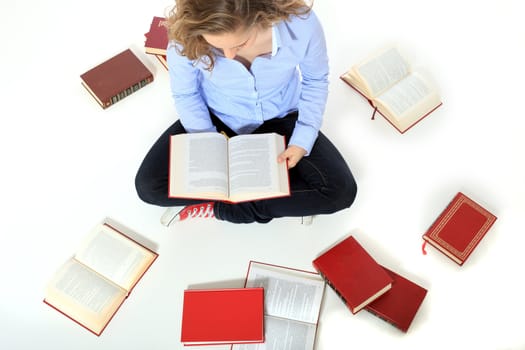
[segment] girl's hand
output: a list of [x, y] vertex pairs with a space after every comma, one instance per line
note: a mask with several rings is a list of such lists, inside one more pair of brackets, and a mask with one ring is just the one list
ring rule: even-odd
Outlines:
[[307, 151], [302, 148], [298, 146], [292, 145], [290, 145], [287, 149], [278, 156], [278, 162], [281, 163], [285, 161], [287, 161], [288, 166], [288, 170], [294, 167], [301, 159], [305, 154], [306, 156]]

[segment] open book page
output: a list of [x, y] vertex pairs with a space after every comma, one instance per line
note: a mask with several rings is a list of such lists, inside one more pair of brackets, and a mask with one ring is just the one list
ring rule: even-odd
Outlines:
[[399, 124], [402, 129], [412, 124], [440, 104], [440, 98], [437, 90], [430, 85], [419, 73], [412, 73], [404, 79], [400, 81], [391, 88], [379, 96], [374, 100], [382, 112], [385, 113], [392, 119]]
[[400, 54], [396, 48], [389, 48], [353, 67], [351, 71], [355, 78], [357, 86], [369, 99], [377, 96], [405, 77], [410, 71], [409, 65]]
[[245, 287], [264, 287], [265, 329], [265, 343], [255, 344], [233, 345], [234, 350], [272, 350], [283, 349], [312, 350], [314, 346], [318, 319], [326, 282], [317, 274], [274, 265], [251, 261]]
[[62, 266], [48, 285], [46, 292], [45, 301], [46, 302], [94, 332], [99, 333], [109, 321], [127, 295], [127, 291], [109, 281], [87, 267], [72, 259]]
[[246, 287], [263, 287], [265, 292], [265, 313], [266, 315], [295, 320], [316, 324], [318, 320], [322, 298], [324, 293], [325, 284], [324, 281], [318, 274], [284, 268], [252, 262], [247, 280]]
[[229, 140], [229, 163], [230, 185], [230, 197], [236, 201], [250, 200], [288, 194], [289, 190], [287, 167], [285, 163], [278, 163], [277, 158], [280, 153], [284, 151], [285, 147], [284, 136], [272, 133], [267, 134], [252, 134], [235, 136]]
[[156, 254], [143, 247], [126, 236], [122, 234], [105, 224], [99, 224], [90, 233], [75, 256], [75, 259], [128, 291], [134, 286], [156, 257]]
[[265, 342], [258, 344], [248, 344], [234, 345], [232, 349], [241, 350], [279, 350], [284, 349], [303, 350], [310, 350], [314, 348], [316, 329], [316, 325], [314, 324], [301, 322], [269, 316], [265, 316], [264, 320], [265, 334]]
[[211, 132], [209, 133], [179, 134], [171, 136], [170, 154], [169, 195], [172, 197], [180, 197], [209, 199], [226, 198], [228, 193], [228, 172], [227, 149], [227, 140], [225, 136], [219, 133]]

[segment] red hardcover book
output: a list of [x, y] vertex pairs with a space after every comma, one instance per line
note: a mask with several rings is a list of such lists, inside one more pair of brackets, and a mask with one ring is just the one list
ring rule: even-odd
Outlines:
[[145, 52], [151, 54], [166, 55], [166, 53], [168, 42], [168, 35], [166, 25], [166, 19], [162, 17], [158, 17], [154, 16], [152, 20], [150, 27], [149, 32], [145, 34], [146, 39], [144, 44], [145, 48]]
[[388, 322], [402, 331], [407, 332], [415, 316], [427, 293], [426, 289], [383, 266], [385, 270], [393, 280], [392, 288], [389, 291], [366, 306], [365, 309], [375, 315]]
[[210, 345], [248, 343], [260, 343], [264, 341], [264, 288], [233, 288], [231, 289], [210, 289], [184, 290], [181, 335], [181, 342], [185, 345]]
[[84, 86], [100, 105], [104, 109], [110, 106], [143, 87], [153, 81], [153, 74], [130, 49], [127, 49], [80, 75], [82, 85]]
[[323, 253], [313, 261], [313, 266], [342, 299], [352, 312], [354, 314], [385, 293], [391, 288], [393, 280], [385, 271], [368, 253], [352, 235], [339, 242]]
[[395, 47], [390, 47], [373, 54], [340, 76], [342, 80], [366, 99], [374, 109], [372, 119], [378, 113], [398, 131], [403, 134], [439, 107], [442, 103], [436, 87], [431, 84], [428, 79], [421, 74], [413, 71], [406, 60]]
[[80, 247], [76, 254], [59, 269], [47, 286], [44, 299], [45, 303], [98, 336], [101, 334], [139, 281], [159, 255], [133, 239], [127, 234], [109, 223], [105, 222], [96, 226]]
[[481, 206], [463, 193], [458, 192], [440, 215], [423, 236], [424, 240], [436, 248], [458, 264], [463, 265], [464, 263], [497, 219], [497, 217]]

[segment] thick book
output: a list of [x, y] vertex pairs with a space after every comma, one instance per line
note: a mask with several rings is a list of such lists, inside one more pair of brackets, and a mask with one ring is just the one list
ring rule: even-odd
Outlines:
[[286, 162], [279, 163], [277, 159], [278, 155], [285, 150], [285, 137], [274, 133], [239, 135], [229, 139], [220, 133], [209, 132], [172, 135], [170, 142], [169, 187], [169, 197], [227, 201], [232, 203], [278, 197], [289, 196], [290, 190], [288, 172]]
[[423, 235], [423, 239], [443, 253], [459, 265], [463, 265], [497, 219], [495, 215], [461, 192], [458, 192], [444, 210]]
[[426, 289], [410, 280], [383, 266], [388, 275], [393, 279], [392, 287], [389, 291], [366, 306], [364, 309], [384, 320], [404, 332], [407, 332], [421, 305], [427, 293]]
[[44, 302], [98, 336], [102, 333], [122, 304], [142, 277], [157, 258], [158, 254], [133, 239], [126, 233], [104, 221], [95, 227], [80, 246], [76, 254], [59, 269], [52, 278], [45, 291]]
[[320, 274], [331, 288], [337, 293], [353, 314], [357, 313], [367, 305], [391, 289], [393, 280], [389, 275], [362, 246], [353, 236], [349, 236], [329, 248], [319, 256], [313, 260], [313, 266]]
[[244, 287], [251, 288], [260, 287], [264, 288], [265, 294], [264, 306], [265, 338], [265, 344], [246, 344], [233, 346], [233, 350], [266, 350], [271, 343], [271, 349], [314, 350], [318, 321], [325, 288], [325, 283], [318, 273], [255, 261], [250, 261]]
[[391, 125], [401, 133], [405, 132], [432, 112], [442, 104], [437, 88], [421, 73], [414, 71], [396, 47], [388, 47], [373, 54], [361, 62], [353, 66], [340, 77], [347, 84], [368, 100], [374, 109], [374, 116], [376, 112], [383, 116]]
[[166, 55], [168, 43], [168, 36], [166, 24], [166, 20], [164, 17], [160, 17], [154, 16], [150, 25], [150, 29], [145, 35], [145, 52], [150, 54], [161, 55]]
[[185, 345], [211, 345], [245, 343], [260, 343], [264, 341], [264, 288], [232, 288], [230, 289], [206, 289], [184, 290], [181, 332], [181, 342]]
[[112, 57], [84, 73], [80, 75], [81, 83], [99, 104], [104, 109], [112, 105], [147, 85], [154, 80], [153, 74], [143, 63], [129, 48]]

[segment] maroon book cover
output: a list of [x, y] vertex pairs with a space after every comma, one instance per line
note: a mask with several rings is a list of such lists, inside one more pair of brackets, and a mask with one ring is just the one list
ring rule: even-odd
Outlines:
[[146, 53], [153, 54], [162, 55], [166, 55], [166, 53], [168, 42], [168, 36], [167, 29], [165, 25], [166, 19], [162, 17], [158, 17], [154, 16], [152, 20], [150, 27], [149, 32], [145, 34], [146, 39], [144, 44]]
[[181, 342], [185, 345], [211, 345], [241, 343], [260, 343], [264, 341], [264, 288], [233, 288], [231, 289], [207, 289], [185, 290], [183, 304], [181, 334]]
[[392, 279], [385, 271], [368, 253], [353, 236], [349, 236], [327, 250], [313, 261], [313, 266], [325, 280], [336, 292], [346, 304], [354, 315], [368, 304], [389, 290], [392, 285]]
[[148, 84], [153, 81], [153, 74], [143, 63], [129, 48], [114, 56], [84, 73], [80, 75], [83, 85], [98, 102], [102, 108], [106, 108]]
[[463, 193], [458, 192], [440, 215], [423, 236], [424, 240], [436, 248], [458, 264], [461, 265], [465, 262], [497, 219], [497, 217], [481, 206]]
[[368, 311], [393, 325], [402, 331], [407, 332], [427, 293], [427, 290], [406, 278], [383, 266], [385, 270], [393, 280], [392, 288], [386, 293], [369, 304], [364, 309]]

